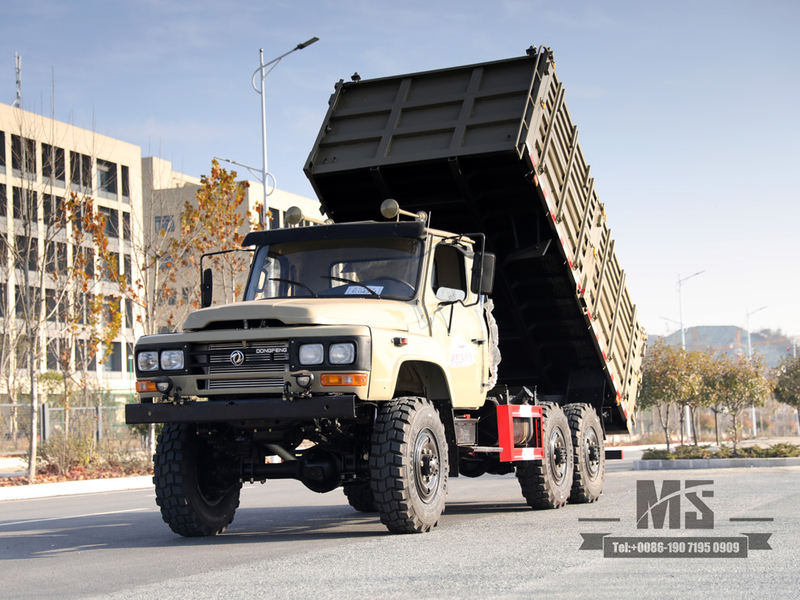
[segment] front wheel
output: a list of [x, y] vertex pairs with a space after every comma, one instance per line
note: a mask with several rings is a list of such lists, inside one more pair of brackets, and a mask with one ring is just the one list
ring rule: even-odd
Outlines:
[[232, 521], [239, 502], [241, 483], [238, 477], [234, 459], [215, 450], [212, 445], [197, 435], [196, 426], [189, 424], [166, 424], [159, 436], [154, 462], [154, 480], [156, 491], [156, 501], [161, 510], [162, 518], [176, 534], [188, 537], [210, 536], [222, 533]]
[[448, 451], [444, 427], [437, 411], [430, 401], [423, 398], [407, 397], [381, 403], [372, 435], [372, 447], [370, 455], [371, 485], [376, 508], [380, 515], [382, 523], [393, 533], [418, 533], [430, 531], [437, 525], [444, 508], [447, 491], [449, 468]]

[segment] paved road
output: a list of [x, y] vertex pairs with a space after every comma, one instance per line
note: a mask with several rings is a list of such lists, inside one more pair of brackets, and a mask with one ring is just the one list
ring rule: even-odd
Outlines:
[[[320, 496], [289, 480], [245, 487], [237, 517], [224, 536], [193, 541], [173, 535], [159, 517], [151, 489], [0, 503], [0, 595], [4, 598], [288, 598], [527, 598], [539, 595], [557, 598], [726, 598], [799, 598], [800, 591], [800, 467], [647, 473], [632, 472], [615, 462], [607, 477], [606, 491], [598, 503], [536, 513], [524, 505], [514, 476], [453, 479], [446, 513], [436, 531], [428, 535], [388, 536], [374, 515], [358, 514], [346, 505], [340, 491]], [[583, 533], [611, 533], [616, 536], [738, 536], [749, 532], [770, 533], [771, 550], [750, 550], [748, 558], [604, 558], [601, 550], [580, 550]], [[715, 513], [714, 532], [636, 530], [636, 481], [654, 478], [660, 491], [663, 479], [712, 479], [714, 496], [705, 500]], [[774, 518], [772, 522], [735, 523], [730, 518]], [[620, 522], [580, 522], [579, 518], [619, 518]]]

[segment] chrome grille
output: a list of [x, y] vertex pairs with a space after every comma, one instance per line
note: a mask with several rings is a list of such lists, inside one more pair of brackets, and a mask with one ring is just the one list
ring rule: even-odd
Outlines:
[[[288, 343], [284, 341], [255, 341], [244, 344], [240, 342], [226, 342], [194, 345], [191, 350], [191, 365], [195, 373], [210, 376], [225, 376], [219, 379], [211, 378], [198, 381], [201, 387], [205, 382], [205, 389], [213, 390], [226, 389], [235, 389], [251, 387], [283, 387], [283, 376], [267, 376], [268, 373], [285, 373], [289, 371], [289, 360]], [[242, 375], [247, 377], [240, 378], [235, 375]]]
[[211, 390], [224, 389], [237, 389], [253, 387], [283, 387], [283, 377], [274, 377], [272, 378], [248, 379], [243, 379], [207, 380], [207, 389]]

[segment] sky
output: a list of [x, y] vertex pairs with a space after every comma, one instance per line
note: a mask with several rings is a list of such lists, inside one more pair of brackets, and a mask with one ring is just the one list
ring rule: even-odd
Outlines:
[[22, 56], [22, 108], [141, 146], [144, 154], [171, 160], [175, 169], [194, 176], [208, 173], [214, 155], [261, 168], [261, 99], [250, 83], [263, 47], [265, 60], [276, 58], [312, 36], [320, 41], [285, 58], [266, 78], [268, 165], [281, 190], [315, 197], [302, 169], [318, 133], [335, 82], [358, 72], [365, 79], [521, 56], [530, 45], [552, 47], [567, 103], [617, 244], [617, 252], [642, 323], [649, 333], [663, 335], [677, 330], [680, 319], [678, 280], [703, 272], [682, 282], [683, 325], [748, 325], [754, 331], [769, 328], [800, 337], [800, 201], [798, 183], [800, 147], [800, 3], [793, 0], [591, 1], [460, 0], [379, 2], [363, 0], [106, 1], [4, 0], [0, 25], [0, 102], [11, 104], [15, 97], [14, 52]]

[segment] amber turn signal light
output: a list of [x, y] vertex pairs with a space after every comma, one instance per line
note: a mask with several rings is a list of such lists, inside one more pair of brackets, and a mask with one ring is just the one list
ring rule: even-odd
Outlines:
[[320, 382], [322, 386], [366, 386], [368, 378], [366, 374], [351, 374], [325, 374], [321, 375]]

